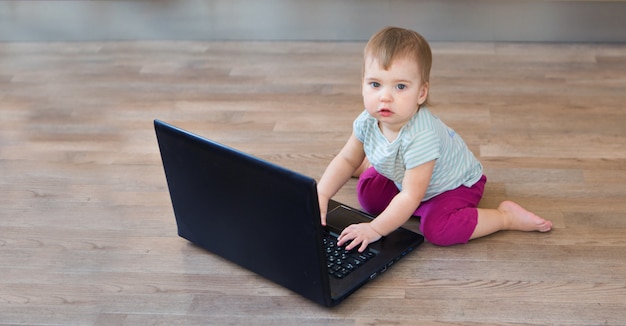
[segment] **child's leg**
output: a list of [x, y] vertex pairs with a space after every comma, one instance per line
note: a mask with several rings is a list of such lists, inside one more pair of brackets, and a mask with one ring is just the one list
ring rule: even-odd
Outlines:
[[384, 210], [399, 191], [394, 182], [379, 174], [373, 167], [369, 167], [360, 175], [357, 186], [357, 196], [360, 204], [365, 211], [373, 215], [378, 215]]
[[471, 238], [472, 239], [488, 235], [501, 230], [535, 231], [546, 232], [551, 230], [552, 226], [552, 222], [544, 219], [525, 209], [516, 203], [509, 201], [503, 201], [497, 209], [478, 209], [478, 222]]
[[471, 187], [460, 186], [459, 188], [443, 193], [422, 203], [415, 213], [421, 217], [420, 229], [427, 240], [435, 245], [445, 246], [463, 243], [467, 243], [470, 239], [475, 229], [478, 222], [478, 213], [477, 206], [481, 199], [486, 181], [486, 177], [484, 175], [476, 184]]
[[423, 203], [416, 211], [416, 215], [422, 216], [420, 228], [426, 238], [432, 243], [439, 245], [449, 245], [463, 243], [473, 239], [491, 234], [501, 230], [538, 231], [545, 232], [551, 229], [552, 223], [526, 210], [514, 202], [508, 201], [502, 202], [497, 209], [483, 209], [476, 208], [482, 196], [486, 179], [484, 175], [479, 182], [469, 188], [462, 186], [435, 197]]
[[[463, 187], [444, 193], [421, 204], [414, 215], [421, 216], [420, 229], [429, 242], [439, 245], [449, 245], [468, 242], [475, 228], [478, 218], [476, 207], [482, 196], [486, 180], [484, 176], [478, 183], [471, 188]], [[357, 193], [360, 204], [365, 211], [373, 215], [378, 215], [384, 210], [399, 191], [392, 181], [381, 175], [371, 166], [361, 174], [357, 186]]]

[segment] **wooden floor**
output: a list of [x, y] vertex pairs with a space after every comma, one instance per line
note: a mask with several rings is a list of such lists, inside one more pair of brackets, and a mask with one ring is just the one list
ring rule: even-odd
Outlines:
[[[554, 221], [555, 229], [548, 234], [503, 232], [464, 245], [442, 248], [427, 243], [337, 307], [329, 310], [198, 248], [178, 237], [151, 121], [157, 117], [318, 179], [351, 132], [351, 122], [362, 109], [359, 87], [362, 43], [309, 43], [106, 42], [100, 43], [0, 43], [0, 325], [297, 325], [467, 325], [626, 325], [626, 45], [433, 43], [432, 110], [459, 132], [484, 164], [489, 180], [482, 206], [491, 208], [507, 197]], [[357, 205], [353, 179], [335, 198], [350, 204]], [[416, 220], [407, 225], [416, 229]]]

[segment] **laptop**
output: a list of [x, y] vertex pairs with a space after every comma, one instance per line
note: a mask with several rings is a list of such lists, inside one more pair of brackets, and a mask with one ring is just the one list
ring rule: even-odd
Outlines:
[[402, 227], [369, 246], [367, 251], [360, 253], [356, 251], [346, 252], [344, 248], [336, 246], [336, 236], [349, 224], [371, 221], [372, 216], [332, 200], [327, 215], [327, 226], [321, 226], [316, 183], [314, 179], [202, 137], [158, 120], [153, 120], [179, 235], [194, 244], [245, 268], [324, 306], [335, 306], [365, 284], [383, 273], [393, 264], [424, 242], [423, 236]]

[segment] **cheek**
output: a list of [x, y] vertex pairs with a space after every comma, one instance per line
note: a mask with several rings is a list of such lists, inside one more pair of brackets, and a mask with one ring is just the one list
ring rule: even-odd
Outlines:
[[362, 93], [363, 98], [363, 102], [366, 107], [372, 106], [372, 105], [376, 106], [377, 105], [376, 98], [373, 94], [374, 93], [370, 92], [364, 90]]
[[362, 85], [362, 90], [361, 88], [363, 98], [366, 98], [364, 97], [368, 96], [369, 91], [370, 91], [368, 87], [365, 86], [367, 85]]
[[420, 99], [419, 93], [415, 92], [414, 92], [410, 94], [406, 94], [408, 95], [404, 97], [404, 101], [408, 103], [414, 103], [418, 105], [419, 105], [419, 97]]

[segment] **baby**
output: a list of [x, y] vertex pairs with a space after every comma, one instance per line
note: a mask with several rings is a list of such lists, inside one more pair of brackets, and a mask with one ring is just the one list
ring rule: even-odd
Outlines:
[[405, 223], [412, 216], [420, 216], [420, 230], [429, 242], [443, 246], [458, 244], [502, 230], [536, 231], [545, 232], [551, 230], [553, 224], [511, 201], [504, 201], [495, 209], [476, 208], [482, 197], [486, 181], [482, 166], [458, 134], [428, 110], [429, 79], [432, 57], [429, 44], [421, 35], [413, 31], [394, 27], [388, 27], [374, 34], [365, 47], [362, 82], [362, 93], [365, 109], [354, 121], [352, 134], [340, 152], [331, 162], [318, 183], [318, 191], [322, 225], [326, 225], [326, 214], [329, 201], [352, 176], [358, 176], [357, 195], [363, 209], [377, 217], [369, 223], [354, 224], [345, 228], [339, 237], [338, 245], [349, 243], [345, 249], [358, 248], [361, 252], [371, 243], [390, 233]]

